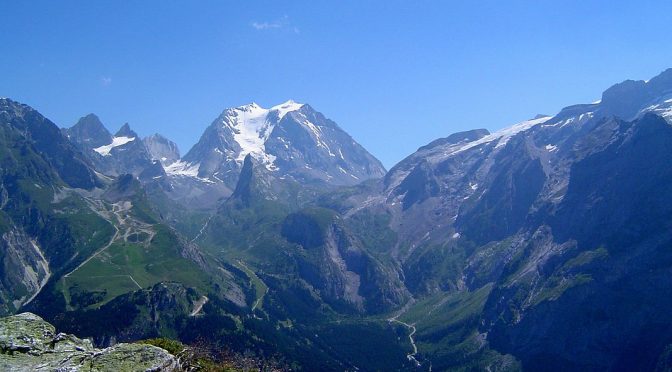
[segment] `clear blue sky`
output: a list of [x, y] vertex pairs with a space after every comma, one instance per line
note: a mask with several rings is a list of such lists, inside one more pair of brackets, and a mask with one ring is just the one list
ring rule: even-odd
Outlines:
[[223, 109], [254, 101], [266, 107], [291, 99], [308, 103], [334, 120], [389, 167], [429, 141], [457, 131], [480, 127], [496, 130], [540, 113], [553, 114], [566, 105], [597, 100], [605, 88], [626, 78], [647, 79], [672, 65], [672, 2], [668, 1], [277, 1], [4, 1], [0, 15], [0, 94], [33, 106], [61, 126], [70, 126], [83, 115], [94, 111], [113, 132], [126, 121], [143, 136], [157, 131], [176, 141], [184, 154], [196, 142], [202, 132]]

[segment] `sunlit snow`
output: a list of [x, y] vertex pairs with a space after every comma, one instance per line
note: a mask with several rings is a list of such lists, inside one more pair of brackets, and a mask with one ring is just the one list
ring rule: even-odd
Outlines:
[[134, 140], [135, 140], [135, 137], [126, 137], [120, 136], [122, 137], [114, 137], [112, 143], [107, 145], [102, 146], [97, 148], [94, 148], [94, 152], [95, 151], [101, 155], [105, 156], [109, 156], [112, 149], [116, 147], [121, 146], [125, 144]]
[[197, 177], [200, 165], [198, 164], [190, 164], [180, 160], [179, 160], [165, 167], [164, 166], [164, 170], [167, 174], [172, 175], [189, 176], [193, 177]]
[[[252, 154], [254, 157], [263, 161], [269, 169], [274, 169], [275, 156], [266, 153], [265, 148], [265, 144], [273, 130], [275, 126], [287, 113], [298, 110], [304, 105], [290, 100], [286, 102], [268, 109], [263, 108], [255, 103], [227, 110], [226, 114], [222, 120], [223, 124], [229, 126], [232, 130], [234, 139], [241, 149], [236, 159], [240, 164], [248, 154]], [[277, 119], [271, 120], [271, 113], [277, 113]]]

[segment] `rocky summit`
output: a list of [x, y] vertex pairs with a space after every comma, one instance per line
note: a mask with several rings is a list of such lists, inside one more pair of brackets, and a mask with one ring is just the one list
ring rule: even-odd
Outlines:
[[69, 334], [55, 332], [55, 327], [33, 313], [23, 313], [0, 319], [0, 370], [7, 371], [111, 371], [117, 372], [128, 371], [179, 371], [177, 359], [165, 350], [151, 345], [122, 343], [103, 349], [94, 348], [90, 340], [81, 339]]

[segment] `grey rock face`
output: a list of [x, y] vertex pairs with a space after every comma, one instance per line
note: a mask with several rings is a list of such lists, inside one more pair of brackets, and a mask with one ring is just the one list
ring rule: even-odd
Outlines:
[[0, 314], [13, 313], [33, 298], [47, 282], [51, 275], [48, 262], [36, 241], [32, 240], [19, 228], [12, 226], [11, 230], [4, 233], [0, 239], [0, 261], [0, 265], [3, 269], [0, 273]]
[[79, 119], [79, 120], [75, 125], [69, 128], [64, 128], [63, 131], [70, 140], [77, 144], [80, 144], [82, 149], [96, 148], [108, 144], [112, 142], [112, 136], [108, 130], [104, 126], [98, 117], [94, 114], [89, 114]]
[[375, 313], [401, 305], [408, 299], [408, 294], [395, 269], [384, 264], [366, 249], [353, 232], [336, 216], [326, 224], [321, 210], [304, 210], [289, 215], [283, 223], [282, 234], [288, 241], [300, 245], [306, 252], [298, 262], [300, 276], [318, 290], [326, 301], [334, 304], [345, 303], [358, 311]]
[[95, 349], [90, 341], [80, 339], [75, 336], [56, 332], [55, 328], [38, 316], [31, 313], [24, 313], [0, 319], [0, 369], [8, 371], [161, 371], [179, 371], [179, 366], [175, 357], [164, 350], [150, 345], [130, 344], [120, 344], [104, 349]]
[[180, 153], [176, 144], [159, 134], [155, 134], [143, 139], [144, 144], [148, 151], [152, 160], [157, 160], [161, 162], [161, 164], [165, 166], [171, 164], [180, 159]]

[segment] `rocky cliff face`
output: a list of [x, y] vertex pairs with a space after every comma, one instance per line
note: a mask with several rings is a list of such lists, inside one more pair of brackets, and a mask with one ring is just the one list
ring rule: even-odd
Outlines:
[[0, 267], [4, 268], [0, 274], [0, 314], [11, 314], [33, 299], [46, 284], [51, 276], [51, 272], [48, 261], [35, 240], [31, 239], [22, 229], [13, 226], [5, 232], [0, 240]]
[[143, 138], [143, 142], [149, 153], [152, 160], [156, 160], [160, 161], [162, 165], [166, 166], [180, 160], [180, 153], [176, 144], [159, 134], [155, 134], [148, 137]]
[[[514, 257], [507, 259], [500, 278], [486, 306], [485, 323], [492, 344], [521, 358], [526, 366], [537, 369], [551, 361], [556, 368], [605, 369], [653, 369], [659, 356], [672, 339], [665, 330], [672, 326], [662, 318], [672, 305], [669, 300], [671, 288], [663, 284], [672, 264], [669, 251], [672, 211], [669, 193], [660, 191], [672, 188], [672, 170], [667, 159], [672, 155], [672, 126], [659, 116], [649, 114], [632, 122], [610, 119], [601, 119], [566, 152], [574, 161], [567, 171], [569, 180], [565, 187], [554, 192], [562, 196], [541, 202], [546, 193], [541, 189], [517, 235], [522, 238]], [[574, 326], [569, 329], [559, 324], [573, 324], [581, 330], [577, 335]]]
[[378, 313], [403, 304], [409, 297], [400, 278], [400, 273], [386, 258], [368, 250], [366, 246], [348, 226], [332, 210], [316, 208], [307, 208], [288, 215], [283, 222], [281, 230], [282, 236], [290, 242], [300, 247], [297, 255], [298, 274], [320, 292], [324, 300], [337, 308], [344, 305], [351, 307], [360, 312]]
[[120, 344], [104, 349], [97, 349], [93, 347], [90, 341], [80, 339], [75, 336], [56, 332], [55, 328], [38, 316], [31, 313], [24, 313], [0, 319], [0, 369], [10, 371], [64, 370], [77, 371], [180, 371], [177, 359], [166, 351], [155, 346], [135, 344]]

